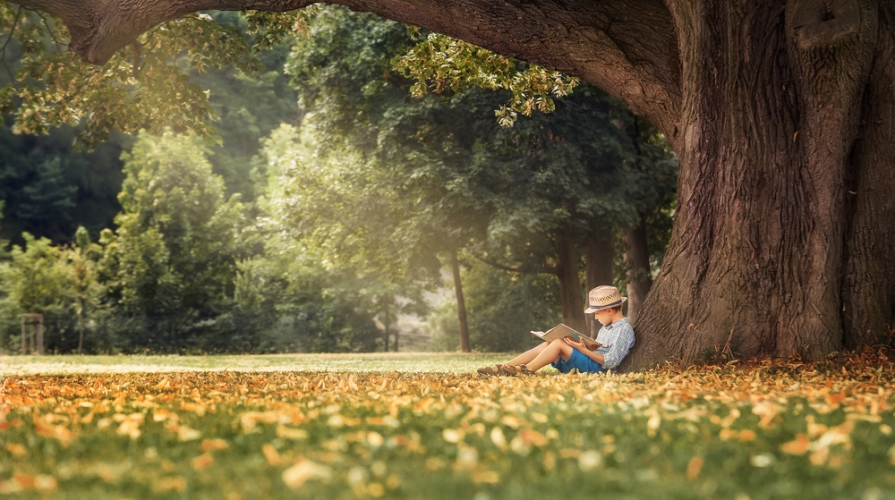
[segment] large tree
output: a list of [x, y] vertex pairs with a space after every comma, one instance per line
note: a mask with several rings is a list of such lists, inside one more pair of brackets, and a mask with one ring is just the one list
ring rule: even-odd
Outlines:
[[[631, 358], [637, 368], [670, 358], [689, 360], [728, 348], [743, 356], [800, 354], [814, 359], [834, 350], [891, 339], [895, 306], [895, 246], [889, 245], [895, 231], [895, 146], [895, 93], [895, 3], [879, 0], [543, 0], [449, 0], [408, 2], [404, 0], [343, 0], [338, 3], [457, 37], [501, 53], [577, 75], [614, 95], [664, 133], [680, 156], [679, 205], [669, 251], [638, 323], [638, 344]], [[20, 5], [49, 12], [63, 19], [73, 36], [69, 48], [87, 61], [101, 64], [156, 24], [202, 9], [293, 10], [311, 3], [307, 0], [20, 0]]]

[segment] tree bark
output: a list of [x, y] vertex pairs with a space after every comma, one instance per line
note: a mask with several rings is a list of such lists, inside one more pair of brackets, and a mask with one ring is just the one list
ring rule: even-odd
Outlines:
[[462, 288], [460, 268], [456, 250], [451, 252], [451, 263], [455, 288], [455, 293], [457, 304], [461, 352], [466, 353], [471, 352], [467, 317], [465, 305], [465, 301]]
[[847, 218], [844, 277], [842, 289], [842, 319], [845, 336], [844, 347], [852, 349], [862, 345], [891, 344], [895, 341], [895, 247], [895, 197], [895, 150], [892, 146], [895, 135], [895, 18], [895, 9], [889, 6], [880, 8], [879, 39], [874, 57], [874, 64], [861, 108], [862, 118], [858, 137], [846, 176], [846, 210]]
[[646, 221], [641, 213], [639, 224], [624, 234], [626, 271], [627, 277], [627, 317], [632, 326], [636, 326], [638, 317], [643, 304], [652, 285], [652, 280], [647, 241]]
[[[661, 271], [637, 319], [637, 345], [627, 361], [633, 368], [647, 368], [670, 358], [691, 362], [726, 351], [743, 357], [800, 355], [813, 360], [840, 348], [893, 340], [895, 320], [895, 199], [895, 146], [895, 39], [895, 3], [885, 0], [576, 0], [531, 2], [519, 0], [338, 0], [340, 4], [448, 34], [505, 54], [577, 75], [615, 96], [662, 131], [680, 156], [679, 204], [671, 242]], [[306, 5], [309, 0], [20, 0], [19, 4], [53, 13], [64, 20], [73, 34], [70, 48], [87, 61], [102, 62], [149, 27], [185, 13], [205, 9], [289, 10]]]
[[[589, 291], [598, 286], [603, 285], [608, 285], [613, 283], [613, 273], [612, 268], [614, 251], [612, 242], [606, 238], [599, 234], [595, 234], [586, 242], [585, 259], [585, 273], [586, 291]], [[595, 338], [602, 325], [591, 315], [584, 315], [592, 338]]]
[[556, 269], [559, 282], [563, 323], [579, 331], [584, 331], [587, 327], [585, 319], [581, 285], [578, 271], [579, 261], [578, 249], [568, 234], [563, 231], [558, 231], [555, 237], [555, 242], [557, 262]]

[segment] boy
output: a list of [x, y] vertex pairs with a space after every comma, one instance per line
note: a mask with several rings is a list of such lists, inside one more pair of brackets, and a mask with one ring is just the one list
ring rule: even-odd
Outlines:
[[594, 313], [595, 319], [603, 325], [595, 339], [602, 345], [594, 351], [589, 350], [584, 340], [577, 342], [568, 337], [539, 345], [521, 354], [506, 364], [479, 368], [478, 373], [484, 375], [511, 375], [532, 373], [549, 364], [564, 374], [576, 369], [580, 372], [597, 373], [616, 367], [634, 344], [634, 331], [621, 311], [621, 306], [628, 299], [621, 297], [617, 288], [612, 286], [600, 286], [591, 290], [588, 295], [588, 307], [584, 313]]

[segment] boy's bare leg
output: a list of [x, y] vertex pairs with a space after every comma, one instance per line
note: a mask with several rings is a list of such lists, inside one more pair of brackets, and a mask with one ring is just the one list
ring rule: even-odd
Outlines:
[[548, 347], [549, 343], [545, 342], [519, 355], [506, 363], [506, 365], [517, 366], [528, 363], [534, 360], [544, 349]]
[[532, 371], [536, 371], [545, 366], [555, 361], [558, 357], [562, 357], [564, 360], [568, 360], [574, 348], [567, 344], [561, 340], [555, 340], [541, 350], [541, 352], [532, 360], [526, 364], [527, 368]]

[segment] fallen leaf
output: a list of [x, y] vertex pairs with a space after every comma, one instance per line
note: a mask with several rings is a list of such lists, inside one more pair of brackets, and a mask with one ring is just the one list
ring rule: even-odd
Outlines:
[[203, 440], [202, 447], [203, 451], [207, 452], [226, 449], [229, 448], [229, 444], [225, 440], [218, 438], [213, 439], [207, 439]]
[[292, 489], [296, 489], [305, 484], [308, 480], [317, 479], [328, 480], [332, 475], [332, 470], [330, 467], [302, 458], [293, 466], [283, 471], [281, 477], [285, 484]]
[[794, 440], [781, 445], [781, 450], [787, 454], [796, 455], [804, 455], [809, 449], [810, 445], [810, 441], [805, 434], [799, 433]]
[[8, 451], [13, 455], [19, 457], [23, 456], [27, 453], [27, 449], [24, 445], [17, 443], [8, 443], [3, 446]]
[[269, 465], [273, 466], [277, 466], [282, 465], [283, 461], [280, 455], [274, 446], [269, 443], [267, 443], [262, 446], [262, 452]]
[[302, 429], [293, 428], [281, 425], [276, 428], [276, 436], [283, 438], [297, 440], [302, 440], [308, 438], [308, 433], [306, 430]]
[[700, 471], [704, 464], [704, 460], [700, 457], [694, 455], [689, 462], [687, 468], [687, 478], [692, 481], [696, 479], [699, 475]]
[[191, 462], [193, 469], [198, 470], [204, 469], [210, 467], [214, 462], [213, 456], [209, 453], [204, 453], [192, 459]]
[[202, 437], [202, 432], [185, 425], [179, 425], [177, 428], [178, 439], [181, 441], [189, 441], [196, 440]]

